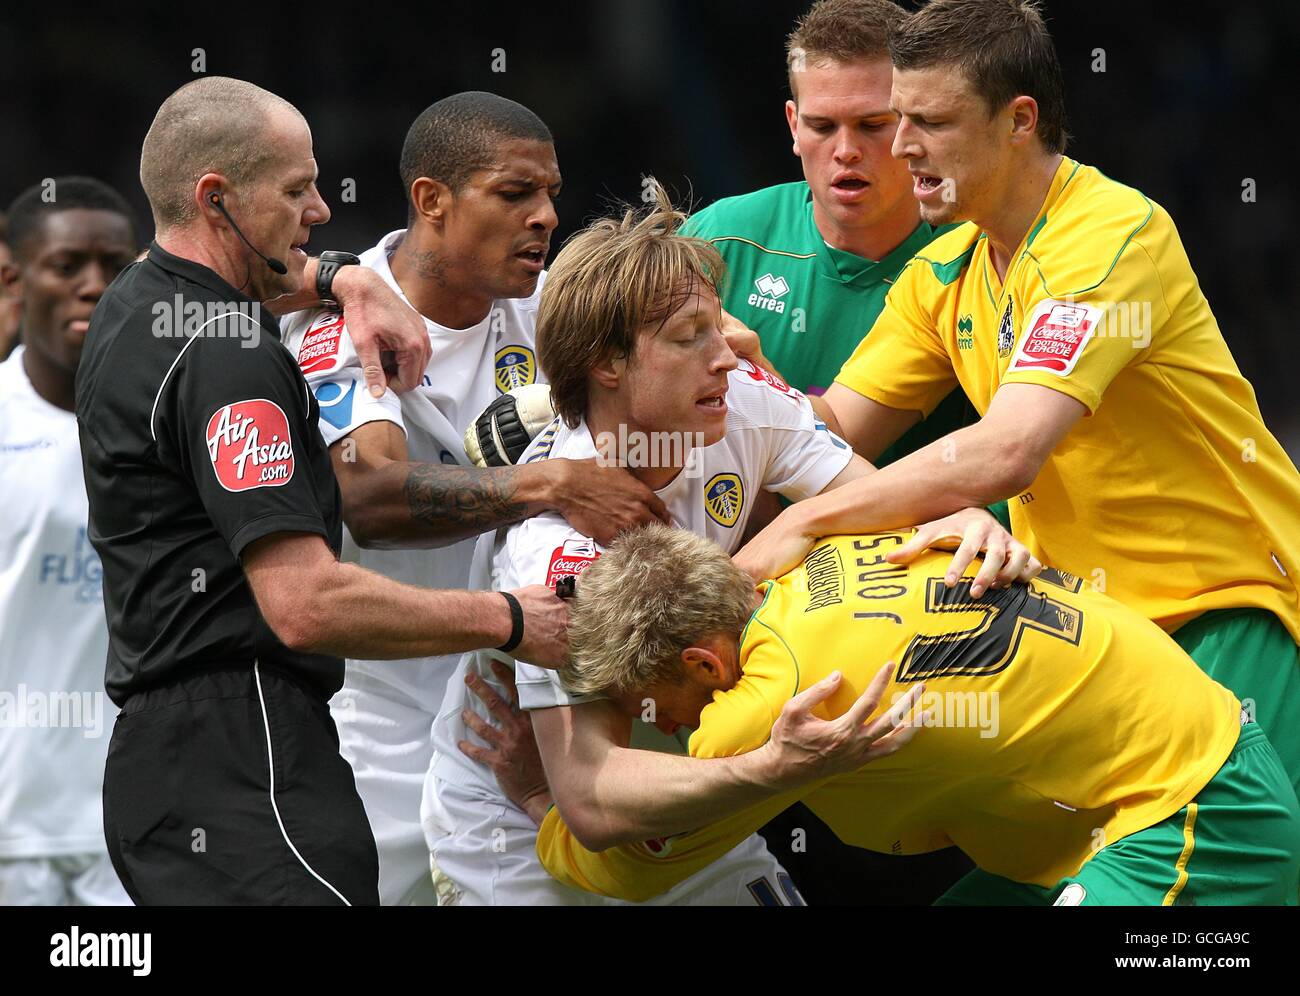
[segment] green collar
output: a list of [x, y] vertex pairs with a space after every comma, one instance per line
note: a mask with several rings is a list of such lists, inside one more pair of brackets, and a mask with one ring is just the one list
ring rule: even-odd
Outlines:
[[825, 275], [840, 282], [865, 288], [892, 281], [907, 261], [934, 238], [935, 229], [924, 221], [897, 247], [882, 260], [875, 261], [827, 245], [814, 221], [811, 191], [807, 190], [805, 202], [805, 216], [811, 242], [815, 246], [821, 269]]

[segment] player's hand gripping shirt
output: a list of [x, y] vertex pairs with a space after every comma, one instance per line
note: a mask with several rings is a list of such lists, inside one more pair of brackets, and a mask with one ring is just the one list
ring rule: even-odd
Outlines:
[[[728, 278], [722, 292], [722, 307], [759, 334], [764, 354], [792, 386], [809, 393], [823, 393], [883, 308], [886, 293], [907, 261], [944, 230], [922, 223], [888, 256], [876, 262], [828, 245], [814, 223], [811, 193], [807, 183], [799, 180], [720, 200], [690, 216], [681, 234], [709, 240], [727, 263]], [[930, 415], [872, 461], [878, 467], [977, 420], [977, 413], [959, 390], [942, 401]]]
[[[685, 469], [657, 494], [665, 503], [674, 525], [708, 537], [730, 552], [739, 547], [755, 496], [760, 490], [775, 491], [794, 501], [820, 493], [849, 463], [852, 451], [816, 418], [806, 397], [744, 361], [729, 376], [725, 438], [697, 451]], [[503, 590], [534, 584], [553, 585], [561, 577], [578, 575], [601, 554], [600, 545], [573, 529], [558, 513], [545, 513], [497, 532], [493, 561], [493, 587]], [[437, 776], [443, 780], [481, 785], [499, 795], [492, 772], [464, 756], [455, 744], [471, 737], [459, 715], [466, 706], [489, 718], [485, 707], [465, 690], [462, 671], [469, 668], [502, 692], [490, 665], [491, 653], [468, 654], [449, 688], [434, 728]], [[571, 430], [558, 419], [526, 449], [522, 462], [559, 457], [585, 459], [598, 457], [601, 440], [593, 438], [584, 421]], [[531, 709], [574, 704], [584, 700], [568, 693], [552, 672], [520, 661], [515, 666], [521, 707]], [[673, 742], [647, 727], [644, 743], [667, 749]]]
[[[365, 424], [380, 420], [393, 423], [405, 432], [408, 458], [414, 462], [471, 466], [462, 442], [467, 426], [494, 399], [507, 390], [540, 380], [535, 351], [535, 319], [544, 272], [533, 295], [525, 299], [495, 301], [484, 320], [469, 329], [450, 329], [424, 319], [433, 352], [419, 387], [401, 396], [389, 389], [379, 399], [370, 395], [342, 313], [331, 309], [300, 312], [283, 319], [286, 346], [293, 352], [320, 406], [320, 430], [327, 444], [331, 446]], [[468, 588], [474, 537], [431, 551], [423, 549], [360, 549], [349, 541], [344, 548], [347, 558], [395, 580], [424, 587], [458, 589]], [[444, 686], [458, 656], [422, 658], [417, 666], [353, 660], [349, 664], [401, 690], [432, 712], [441, 704]], [[392, 232], [360, 257], [362, 264], [378, 272], [397, 296], [409, 304], [391, 272], [389, 261], [405, 232]]]
[[886, 853], [911, 854], [956, 844], [987, 872], [1047, 887], [1074, 873], [1098, 850], [1177, 812], [1212, 778], [1234, 747], [1240, 730], [1239, 704], [1233, 695], [1204, 675], [1168, 636], [1128, 607], [1083, 587], [1080, 579], [1049, 570], [1033, 582], [969, 597], [970, 576], [949, 590], [942, 581], [951, 555], [928, 551], [909, 566], [887, 564], [884, 555], [908, 539], [901, 532], [824, 539], [795, 571], [759, 587], [765, 597], [740, 638], [741, 681], [732, 689], [715, 694], [689, 744], [692, 756], [721, 758], [761, 747], [787, 700], [838, 669], [847, 680], [815, 713], [826, 720], [845, 713], [885, 661], [897, 662], [877, 716], [919, 681], [927, 683], [920, 707], [933, 718], [906, 748], [856, 771], [780, 797], [700, 831], [596, 853], [580, 848], [553, 807], [539, 832], [538, 851], [546, 867], [563, 883], [621, 898], [648, 899], [701, 867], [799, 798], [849, 844]]
[[1038, 384], [1077, 399], [1089, 412], [1049, 457], [1031, 487], [1010, 502], [1015, 534], [1043, 561], [1073, 572], [1171, 630], [1207, 610], [1254, 605], [1275, 613], [1300, 640], [1300, 601], [1295, 584], [1300, 561], [1300, 474], [1263, 422], [1252, 388], [1239, 373], [1167, 212], [1138, 192], [1064, 157], [1036, 221], [999, 282], [985, 235], [968, 223], [936, 240], [909, 263], [890, 292], [886, 309], [836, 379], [854, 391], [893, 408], [928, 411], [958, 383], [983, 414], [1002, 383]]

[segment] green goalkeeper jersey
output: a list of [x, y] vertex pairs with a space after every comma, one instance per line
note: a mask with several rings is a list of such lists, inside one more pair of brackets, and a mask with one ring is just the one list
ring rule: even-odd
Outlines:
[[[718, 250], [729, 268], [721, 299], [724, 308], [759, 334], [764, 353], [789, 384], [809, 394], [823, 393], [875, 322], [894, 278], [913, 255], [947, 228], [935, 229], [924, 222], [888, 256], [877, 262], [828, 246], [815, 226], [810, 189], [803, 181], [777, 185], [743, 195], [722, 199], [691, 216], [681, 233], [709, 240]], [[978, 419], [977, 413], [958, 387], [933, 412], [879, 456], [876, 466], [884, 465]]]

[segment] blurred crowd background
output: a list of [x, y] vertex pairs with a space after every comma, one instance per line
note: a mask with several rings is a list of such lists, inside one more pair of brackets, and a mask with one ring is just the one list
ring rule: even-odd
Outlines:
[[[271, 4], [248, 8], [137, 4], [86, 9], [7, 5], [0, 17], [0, 206], [43, 177], [83, 172], [110, 182], [125, 194], [149, 231], [147, 205], [137, 179], [139, 146], [159, 103], [190, 78], [200, 48], [207, 72], [255, 81], [297, 104], [313, 129], [322, 190], [334, 219], [314, 232], [309, 249], [345, 248], [360, 252], [404, 222], [404, 196], [396, 169], [401, 142], [414, 115], [438, 98], [463, 89], [488, 89], [530, 105], [553, 129], [565, 183], [557, 242], [615, 199], [637, 199], [643, 175], [653, 174], [694, 205], [801, 176], [784, 121], [784, 37], [806, 5], [802, 0], [590, 0], [541, 4], [433, 3], [419, 6]], [[1267, 421], [1295, 459], [1300, 460], [1300, 409], [1291, 371], [1300, 315], [1300, 259], [1290, 234], [1300, 206], [1293, 166], [1300, 73], [1300, 5], [1271, 0], [1240, 4], [1048, 0], [1044, 6], [1066, 75], [1072, 155], [1145, 192], [1170, 210], [1237, 362], [1254, 385]], [[341, 199], [347, 178], [355, 181], [355, 201]]]

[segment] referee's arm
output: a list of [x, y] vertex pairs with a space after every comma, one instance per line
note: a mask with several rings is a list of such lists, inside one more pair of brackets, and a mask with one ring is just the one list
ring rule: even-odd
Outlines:
[[[508, 603], [499, 593], [427, 589], [398, 583], [355, 565], [338, 562], [321, 536], [302, 533], [275, 533], [251, 542], [242, 553], [243, 568], [264, 619], [283, 644], [296, 651], [355, 658], [400, 660], [443, 655], [505, 644], [511, 637], [512, 623]], [[525, 615], [524, 641], [516, 651], [532, 660], [561, 662], [566, 647], [567, 609], [545, 586], [533, 586], [515, 592]]]

